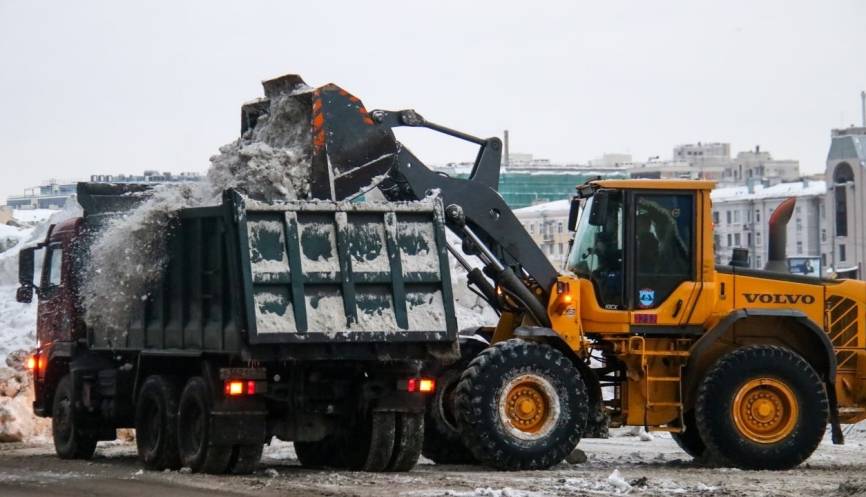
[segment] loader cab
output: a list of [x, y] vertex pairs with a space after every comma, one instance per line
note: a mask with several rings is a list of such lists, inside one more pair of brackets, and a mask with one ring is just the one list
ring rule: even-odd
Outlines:
[[705, 271], [707, 255], [712, 262], [712, 245], [705, 244], [712, 231], [700, 229], [705, 219], [702, 210], [708, 209], [708, 193], [712, 183], [703, 181], [674, 181], [610, 180], [594, 182], [579, 191], [580, 202], [572, 202], [572, 210], [581, 209], [581, 215], [572, 214], [574, 238], [566, 269], [582, 281], [582, 293], [592, 293], [581, 301], [597, 309], [596, 317], [608, 322], [617, 322], [626, 326], [634, 322], [634, 314], [651, 314], [653, 323], [680, 324], [698, 300], [694, 289], [712, 276]]

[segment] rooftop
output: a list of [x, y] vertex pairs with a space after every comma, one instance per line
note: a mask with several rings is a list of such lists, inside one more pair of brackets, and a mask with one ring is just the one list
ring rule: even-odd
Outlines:
[[755, 185], [750, 193], [748, 186], [740, 186], [720, 188], [716, 189], [711, 192], [711, 199], [715, 202], [726, 202], [744, 200], [755, 200], [773, 198], [779, 198], [823, 195], [826, 191], [826, 186], [825, 181], [811, 180], [807, 181], [802, 181], [781, 183], [771, 186], [765, 186], [761, 184]]

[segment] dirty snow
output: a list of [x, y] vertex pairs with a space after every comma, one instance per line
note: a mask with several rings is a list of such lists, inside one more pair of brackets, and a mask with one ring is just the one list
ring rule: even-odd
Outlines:
[[90, 264], [86, 269], [82, 292], [88, 326], [124, 333], [139, 301], [145, 300], [165, 269], [167, 254], [166, 234], [178, 209], [219, 204], [221, 192], [228, 188], [234, 188], [252, 198], [267, 200], [293, 200], [306, 197], [308, 192], [308, 175], [311, 146], [306, 119], [297, 119], [304, 110], [291, 96], [279, 96], [271, 100], [270, 114], [259, 119], [256, 127], [237, 140], [220, 148], [220, 154], [212, 157], [206, 181], [185, 185], [161, 185], [152, 190], [140, 206], [113, 219], [99, 234], [91, 247]]

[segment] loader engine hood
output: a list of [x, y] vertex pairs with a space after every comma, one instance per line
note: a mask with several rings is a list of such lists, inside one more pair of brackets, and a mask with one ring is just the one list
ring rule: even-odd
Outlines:
[[241, 133], [246, 133], [255, 128], [259, 118], [267, 113], [271, 99], [286, 97], [293, 98], [305, 108], [312, 148], [310, 179], [310, 190], [312, 198], [337, 201], [346, 199], [368, 188], [391, 169], [399, 145], [390, 127], [376, 125], [360, 99], [333, 83], [312, 89], [297, 75], [287, 75], [263, 82], [265, 98], [242, 105], [241, 120]]

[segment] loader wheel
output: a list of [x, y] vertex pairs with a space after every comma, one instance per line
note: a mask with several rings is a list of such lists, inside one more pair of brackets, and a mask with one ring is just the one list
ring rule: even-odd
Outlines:
[[505, 470], [544, 469], [560, 462], [574, 450], [586, 425], [588, 414], [588, 401], [585, 385], [578, 370], [558, 351], [548, 345], [513, 339], [493, 345], [486, 349], [470, 363], [457, 388], [455, 402], [459, 425], [467, 446], [477, 459], [488, 466]]
[[341, 467], [341, 459], [337, 444], [333, 436], [328, 436], [321, 441], [304, 442], [298, 441], [294, 442], [294, 446], [298, 461], [304, 467], [310, 468]]
[[463, 372], [484, 347], [481, 342], [469, 342], [465, 344], [461, 343], [461, 360], [441, 371], [431, 371], [425, 373], [436, 377], [437, 386], [435, 391], [428, 401], [425, 422], [423, 455], [438, 464], [474, 464], [478, 462], [465, 445], [457, 424], [454, 400], [454, 394]]
[[425, 420], [423, 413], [401, 413], [396, 414], [395, 436], [394, 447], [390, 462], [387, 467], [387, 471], [400, 472], [409, 471], [416, 465], [421, 454], [424, 442]]
[[684, 415], [684, 431], [679, 433], [671, 433], [672, 437], [679, 447], [690, 456], [694, 459], [701, 459], [705, 452], [706, 446], [700, 436], [696, 423], [694, 410], [689, 410]]
[[254, 444], [252, 445], [237, 445], [233, 447], [227, 472], [232, 474], [241, 475], [245, 475], [252, 474], [255, 470], [262, 456], [264, 444]]
[[609, 439], [609, 435], [610, 415], [605, 411], [601, 402], [598, 402], [590, 411], [586, 426], [581, 438]]
[[814, 369], [801, 356], [786, 348], [777, 346], [757, 345], [737, 349], [723, 356], [709, 371], [699, 387], [695, 415], [701, 438], [707, 446], [707, 452], [720, 455], [721, 461], [746, 469], [787, 469], [797, 466], [811, 455], [823, 437], [829, 414], [827, 394], [824, 384]]
[[141, 388], [136, 405], [135, 423], [136, 435], [136, 443], [140, 460], [147, 469], [153, 470], [176, 469], [181, 467], [177, 445], [178, 437], [177, 423], [178, 401], [177, 389], [174, 382], [164, 376], [154, 375], [146, 378]]
[[84, 429], [76, 421], [74, 410], [75, 399], [73, 383], [71, 375], [67, 374], [59, 382], [54, 395], [52, 413], [52, 431], [55, 450], [57, 455], [62, 459], [92, 459], [97, 443], [96, 435]]
[[342, 467], [352, 470], [375, 472], [387, 471], [394, 452], [396, 431], [395, 412], [373, 412], [368, 416], [364, 417], [358, 426], [345, 435], [344, 443], [338, 445], [341, 449]]
[[181, 460], [183, 465], [191, 468], [193, 472], [200, 472], [212, 474], [221, 474], [226, 472], [232, 457], [233, 447], [219, 447], [210, 445], [210, 415], [213, 403], [210, 392], [204, 379], [198, 376], [190, 379], [187, 383], [180, 397], [178, 417], [178, 444]]

